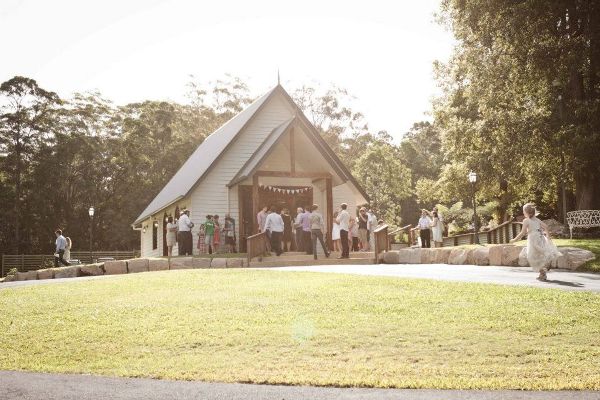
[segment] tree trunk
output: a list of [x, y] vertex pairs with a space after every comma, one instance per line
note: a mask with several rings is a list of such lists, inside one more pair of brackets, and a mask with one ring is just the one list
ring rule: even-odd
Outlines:
[[600, 187], [600, 177], [596, 174], [590, 171], [582, 171], [575, 176], [576, 196], [576, 206], [577, 210], [581, 210], [600, 209], [600, 201], [598, 188]]
[[14, 207], [15, 229], [15, 235], [14, 248], [16, 252], [15, 254], [20, 254], [21, 250], [20, 221], [20, 217], [21, 209], [20, 205], [22, 192], [21, 183], [21, 159], [20, 142], [17, 138], [16, 147], [16, 154], [15, 177], [14, 176], [15, 184], [15, 198]]

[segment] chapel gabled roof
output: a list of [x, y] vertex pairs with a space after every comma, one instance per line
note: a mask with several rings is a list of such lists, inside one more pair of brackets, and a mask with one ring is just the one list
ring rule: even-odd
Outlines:
[[252, 103], [248, 107], [228, 121], [204, 140], [158, 194], [132, 224], [136, 224], [187, 195], [192, 188], [203, 178], [213, 164], [234, 140], [243, 129], [247, 125], [276, 90], [275, 87]]
[[260, 162], [268, 152], [270, 147], [284, 134], [291, 125], [294, 120], [307, 128], [309, 138], [317, 147], [339, 176], [345, 180], [349, 180], [368, 202], [369, 197], [347, 168], [328, 145], [283, 87], [278, 85], [256, 100], [245, 109], [227, 122], [204, 140], [135, 221], [132, 225], [137, 225], [145, 219], [185, 197], [202, 180], [237, 137], [259, 112], [260, 110], [275, 93], [281, 93], [295, 110], [295, 117], [278, 126], [265, 140], [255, 153], [244, 165], [236, 175], [237, 179], [244, 175], [246, 170], [254, 170], [256, 162]]

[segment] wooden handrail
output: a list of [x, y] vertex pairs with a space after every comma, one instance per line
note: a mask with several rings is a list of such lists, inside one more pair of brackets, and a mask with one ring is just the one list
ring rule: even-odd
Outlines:
[[487, 231], [482, 231], [462, 234], [444, 237], [444, 242], [451, 240], [453, 245], [456, 246], [460, 243], [461, 239], [468, 237], [471, 244], [475, 243], [475, 235], [479, 235], [479, 242], [482, 242], [481, 238], [482, 236], [487, 239], [487, 243], [491, 244], [492, 243], [504, 244], [509, 242], [511, 238], [516, 236], [516, 226], [522, 224], [522, 222], [515, 221], [515, 217], [507, 221], [506, 221], [494, 228]]
[[247, 245], [247, 252], [248, 266], [250, 263], [252, 258], [261, 256], [266, 255], [267, 249], [267, 242], [268, 238], [267, 237], [266, 232], [262, 232], [251, 236], [246, 237]]
[[408, 235], [408, 246], [412, 246], [413, 242], [412, 225], [410, 224], [403, 227], [396, 228], [396, 229], [388, 233], [388, 241], [390, 246], [389, 246], [391, 249], [392, 238], [397, 234], [400, 232], [406, 231]]
[[374, 241], [374, 264], [379, 264], [379, 254], [384, 251], [389, 251], [390, 248], [388, 238], [388, 224], [384, 224], [373, 231]]

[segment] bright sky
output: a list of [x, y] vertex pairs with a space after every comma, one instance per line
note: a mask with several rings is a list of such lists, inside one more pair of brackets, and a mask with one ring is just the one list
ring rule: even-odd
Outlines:
[[283, 86], [290, 90], [305, 84], [326, 87], [333, 84], [346, 89], [357, 98], [353, 107], [364, 113], [372, 131], [386, 130], [398, 139], [414, 122], [429, 118], [430, 100], [438, 91], [433, 75], [433, 60], [448, 60], [453, 42], [452, 34], [435, 22], [434, 13], [438, 11], [439, 0], [393, 1], [258, 0], [254, 1], [232, 0], [93, 0], [0, 0], [0, 41], [3, 56], [0, 65], [0, 82], [17, 75], [32, 77], [43, 87], [67, 98], [75, 91], [99, 90], [104, 96], [119, 104], [147, 99], [185, 101], [186, 85], [192, 74], [200, 81], [207, 82], [221, 78], [227, 73], [240, 77], [248, 83], [254, 95], [259, 95], [275, 85], [279, 67]]

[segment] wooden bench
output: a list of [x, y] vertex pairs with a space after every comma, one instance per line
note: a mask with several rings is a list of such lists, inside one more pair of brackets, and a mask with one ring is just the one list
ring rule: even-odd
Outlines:
[[567, 212], [567, 223], [569, 227], [570, 233], [570, 238], [572, 239], [573, 228], [585, 228], [600, 227], [600, 210], [580, 210], [574, 211]]

